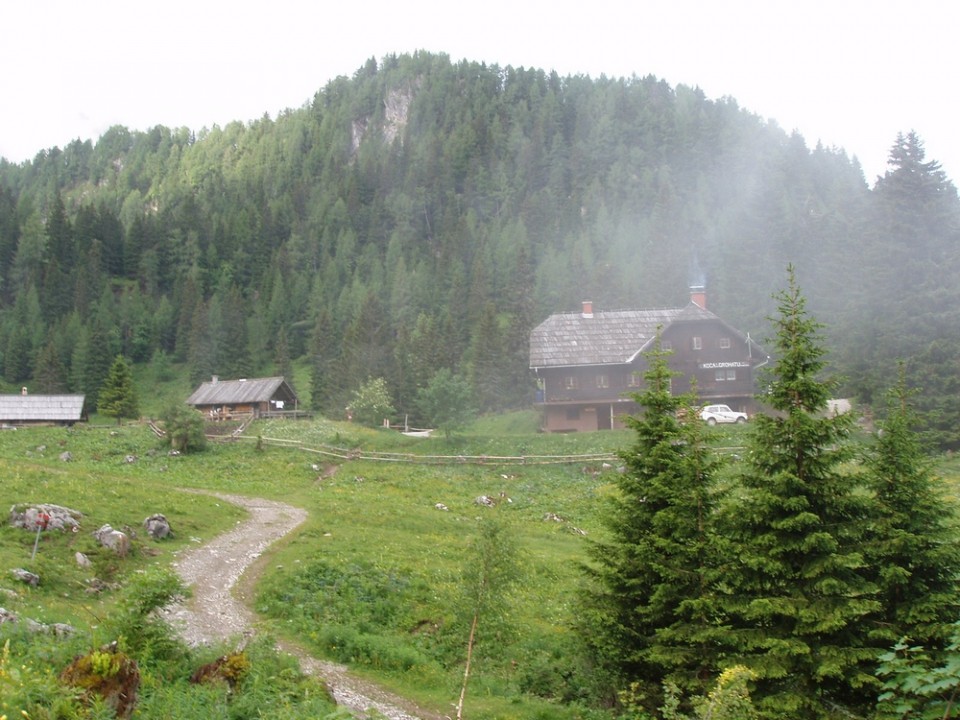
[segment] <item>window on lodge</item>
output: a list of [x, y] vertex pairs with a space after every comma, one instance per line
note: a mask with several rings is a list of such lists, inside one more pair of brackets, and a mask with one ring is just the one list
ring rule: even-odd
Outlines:
[[715, 381], [719, 382], [728, 381], [736, 381], [736, 369], [730, 368], [728, 369], [717, 369], [715, 372]]
[[722, 349], [729, 349], [731, 346], [731, 342], [729, 337], [724, 337], [719, 339], [719, 347]]
[[564, 381], [564, 388], [567, 390], [574, 390], [578, 389], [578, 380], [576, 376], [565, 376]]
[[609, 388], [609, 376], [605, 374], [598, 374], [596, 377], [596, 388], [601, 389]]
[[694, 336], [692, 339], [692, 350], [702, 350], [702, 338], [698, 336]]
[[636, 372], [630, 372], [627, 377], [627, 387], [640, 387], [641, 383], [641, 377], [640, 373]]

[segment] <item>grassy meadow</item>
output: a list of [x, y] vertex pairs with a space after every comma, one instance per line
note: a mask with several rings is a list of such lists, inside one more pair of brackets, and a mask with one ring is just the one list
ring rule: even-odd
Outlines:
[[[111, 640], [103, 629], [125, 579], [142, 570], [171, 563], [177, 552], [226, 530], [241, 517], [242, 511], [213, 497], [184, 490], [205, 489], [278, 499], [308, 509], [309, 521], [264, 561], [256, 602], [265, 634], [292, 640], [319, 656], [339, 660], [436, 710], [447, 713], [458, 697], [470, 620], [464, 578], [475, 559], [473, 545], [485, 520], [502, 524], [513, 547], [511, 559], [519, 569], [518, 581], [498, 602], [497, 617], [481, 622], [466, 706], [472, 717], [582, 716], [555, 705], [578, 694], [569, 650], [579, 563], [585, 558], [585, 545], [598, 531], [599, 500], [611, 489], [612, 464], [516, 465], [429, 464], [358, 461], [340, 462], [309, 450], [314, 447], [360, 448], [409, 455], [489, 456], [611, 453], [630, 436], [619, 432], [575, 436], [503, 435], [493, 420], [453, 440], [410, 438], [394, 432], [320, 420], [255, 423], [242, 442], [210, 445], [202, 454], [171, 456], [146, 426], [131, 424], [9, 430], [0, 433], [0, 499], [9, 507], [19, 503], [55, 503], [83, 512], [82, 530], [76, 533], [43, 532], [34, 560], [30, 560], [36, 533], [4, 526], [0, 548], [2, 607], [43, 623], [66, 622], [80, 628], [94, 646]], [[90, 533], [104, 524], [137, 532], [130, 556], [122, 560], [97, 547]], [[157, 543], [141, 530], [144, 518], [162, 512], [170, 521], [175, 538]], [[32, 589], [9, 576], [12, 568], [24, 568], [41, 575], [41, 586]], [[500, 420], [511, 428], [536, 425], [522, 414]], [[73, 560], [76, 552], [88, 554], [94, 566], [84, 570]], [[100, 593], [89, 592], [93, 576], [107, 586]], [[495, 508], [475, 503], [480, 495], [497, 499]], [[296, 442], [302, 446], [277, 446], [273, 440]]]
[[[84, 513], [80, 533], [43, 532], [35, 560], [30, 559], [36, 534], [6, 526], [0, 530], [0, 606], [44, 623], [66, 622], [77, 626], [92, 646], [112, 640], [103, 628], [126, 581], [142, 570], [169, 565], [178, 551], [212, 537], [235, 524], [243, 512], [213, 497], [184, 490], [206, 489], [282, 500], [309, 510], [309, 520], [261, 560], [255, 605], [261, 617], [261, 634], [289, 641], [318, 656], [339, 661], [423, 705], [452, 716], [460, 690], [472, 612], [469, 578], [482, 559], [477, 545], [484, 525], [497, 524], [508, 542], [501, 559], [515, 569], [515, 582], [497, 593], [494, 609], [481, 616], [464, 715], [473, 718], [602, 718], [603, 712], [577, 703], [589, 690], [576, 653], [577, 593], [589, 542], [602, 537], [603, 499], [613, 491], [617, 462], [538, 463], [539, 456], [612, 454], [631, 443], [629, 431], [560, 435], [538, 435], [532, 413], [485, 419], [455, 438], [409, 438], [396, 432], [322, 420], [257, 422], [240, 442], [210, 445], [202, 454], [171, 456], [145, 425], [23, 429], [0, 432], [0, 500], [9, 507], [17, 503], [57, 503]], [[130, 556], [121, 560], [96, 547], [90, 533], [105, 523], [137, 531]], [[448, 463], [344, 461], [314, 451], [330, 447], [397, 453], [407, 458], [451, 456]], [[159, 543], [142, 532], [142, 520], [154, 513], [166, 514], [176, 535]], [[718, 449], [734, 458], [748, 428], [713, 428]], [[38, 573], [43, 580], [37, 589], [15, 582], [8, 571], [18, 566]], [[493, 458], [522, 455], [532, 459], [523, 464], [498, 464]], [[73, 559], [76, 552], [88, 553], [94, 567], [81, 569]], [[960, 472], [952, 457], [942, 465], [951, 479]], [[107, 585], [100, 593], [88, 592], [94, 575]], [[490, 464], [474, 465], [458, 459], [486, 455]], [[482, 495], [496, 500], [492, 508], [476, 502]]]

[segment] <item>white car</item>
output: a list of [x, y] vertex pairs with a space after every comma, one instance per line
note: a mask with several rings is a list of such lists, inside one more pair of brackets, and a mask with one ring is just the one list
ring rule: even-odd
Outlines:
[[746, 413], [731, 410], [729, 406], [720, 404], [716, 405], [707, 405], [700, 411], [700, 416], [708, 425], [713, 426], [719, 423], [735, 423], [739, 424], [747, 422], [748, 417]]

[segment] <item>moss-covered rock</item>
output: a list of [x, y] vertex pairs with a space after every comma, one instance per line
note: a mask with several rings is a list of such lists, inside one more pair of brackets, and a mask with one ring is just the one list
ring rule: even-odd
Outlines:
[[70, 664], [61, 674], [60, 678], [64, 683], [83, 691], [84, 698], [88, 700], [98, 697], [113, 709], [117, 718], [130, 718], [136, 705], [140, 680], [140, 673], [136, 662], [125, 654], [117, 650], [116, 642], [76, 658]]
[[207, 683], [221, 681], [226, 682], [232, 690], [248, 673], [250, 668], [250, 661], [244, 652], [235, 652], [219, 657], [215, 661], [206, 664], [197, 669], [190, 678], [192, 683]]

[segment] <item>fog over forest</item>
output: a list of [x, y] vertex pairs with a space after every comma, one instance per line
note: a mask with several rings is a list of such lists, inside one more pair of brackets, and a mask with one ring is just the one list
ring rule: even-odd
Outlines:
[[960, 447], [956, 402], [960, 289], [955, 282], [960, 214], [955, 187], [910, 127], [891, 139], [887, 171], [872, 187], [857, 164], [842, 151], [814, 145], [741, 108], [734, 97], [711, 101], [701, 90], [648, 77], [596, 79], [464, 61], [423, 52], [368, 61], [351, 76], [329, 81], [304, 108], [202, 131], [158, 126], [142, 132], [115, 126], [98, 139], [43, 151], [23, 165], [0, 162], [0, 377], [6, 389], [84, 392], [92, 403], [115, 355], [201, 379], [286, 373], [292, 362], [309, 365], [310, 387], [297, 388], [313, 409], [337, 415], [361, 382], [382, 376], [398, 411], [416, 413], [413, 397], [443, 367], [467, 379], [481, 412], [529, 406], [534, 395], [527, 359], [529, 330], [553, 312], [576, 310], [586, 298], [599, 310], [683, 305], [692, 280], [704, 280], [711, 310], [761, 343], [769, 333], [773, 302], [791, 264], [813, 315], [822, 322], [830, 372], [841, 379], [840, 391], [878, 413], [902, 359], [932, 441], [949, 448]]

